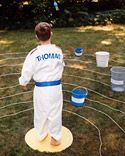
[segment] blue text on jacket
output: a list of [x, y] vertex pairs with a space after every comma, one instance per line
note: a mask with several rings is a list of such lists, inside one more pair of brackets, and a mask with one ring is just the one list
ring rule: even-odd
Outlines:
[[40, 55], [36, 57], [38, 61], [50, 59], [60, 59], [60, 54], [56, 53], [47, 53]]

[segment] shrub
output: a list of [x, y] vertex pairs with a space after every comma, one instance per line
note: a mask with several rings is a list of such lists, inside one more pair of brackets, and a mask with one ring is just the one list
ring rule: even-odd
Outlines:
[[[16, 0], [18, 1], [12, 0], [1, 0], [0, 5], [0, 12], [1, 16], [0, 21], [0, 28], [9, 28], [13, 29], [20, 28], [33, 28], [36, 24], [37, 23], [41, 21], [45, 21], [51, 23], [53, 26], [58, 27], [70, 27], [92, 25], [105, 25], [111, 23], [118, 23], [125, 24], [125, 9], [124, 11], [125, 4], [125, 0], [98, 0], [98, 3], [93, 3], [92, 0], [79, 1], [73, 0], [68, 1], [64, 0], [60, 0], [58, 4], [59, 4], [59, 9], [57, 12], [53, 4], [54, 0], [27, 0], [28, 5], [25, 5], [24, 2], [26, 0]], [[114, 10], [106, 10], [112, 8]], [[114, 5], [109, 5], [109, 4], [113, 4]], [[118, 8], [120, 9], [115, 9]]]

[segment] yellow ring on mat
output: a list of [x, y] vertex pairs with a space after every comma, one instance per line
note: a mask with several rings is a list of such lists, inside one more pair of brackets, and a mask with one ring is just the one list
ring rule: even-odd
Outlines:
[[49, 134], [48, 135], [43, 141], [39, 141], [38, 136], [34, 128], [31, 129], [26, 133], [25, 138], [25, 142], [28, 143], [26, 144], [32, 148], [32, 149], [37, 150], [41, 152], [60, 152], [64, 150], [70, 146], [72, 144], [73, 140], [73, 136], [70, 130], [67, 128], [63, 126], [62, 127], [62, 137], [61, 144], [58, 146], [53, 146], [50, 144], [50, 140], [51, 138]]

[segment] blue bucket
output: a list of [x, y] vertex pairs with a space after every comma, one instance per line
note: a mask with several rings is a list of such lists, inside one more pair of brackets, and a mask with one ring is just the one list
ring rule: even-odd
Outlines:
[[72, 94], [71, 100], [71, 104], [74, 106], [79, 107], [83, 106], [86, 104], [84, 102], [86, 97], [88, 94], [88, 92], [86, 88], [81, 88], [83, 89], [76, 89], [72, 90], [71, 94]]
[[76, 56], [81, 56], [83, 53], [83, 48], [76, 48], [75, 47], [74, 52]]

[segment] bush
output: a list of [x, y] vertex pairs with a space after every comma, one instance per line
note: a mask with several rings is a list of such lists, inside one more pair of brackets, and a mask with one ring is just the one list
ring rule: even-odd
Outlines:
[[92, 26], [97, 25], [105, 25], [113, 23], [118, 24], [125, 24], [125, 10], [117, 9], [118, 10], [114, 10], [99, 12], [89, 13], [86, 11], [80, 11], [76, 12], [76, 16], [74, 16], [74, 12], [70, 12], [70, 10], [68, 14], [68, 10], [61, 15], [60, 16], [61, 18], [56, 19], [55, 26], [66, 27], [64, 26], [69, 27], [79, 26], [94, 25]]
[[8, 28], [14, 29], [19, 28], [28, 28], [32, 27], [32, 5], [28, 4], [30, 5], [23, 5], [23, 1], [21, 0], [16, 1], [12, 0], [2, 0], [0, 3], [0, 15], [1, 13], [0, 22], [0, 26], [1, 30], [3, 28], [9, 29]]
[[[6, 28], [12, 29], [21, 28], [33, 28], [36, 24], [37, 23], [41, 21], [45, 21], [51, 23], [53, 26], [58, 27], [73, 27], [77, 26], [96, 25], [105, 25], [111, 23], [118, 23], [125, 24], [125, 10], [121, 8], [124, 8], [125, 4], [124, 0], [99, 0], [99, 2], [98, 3], [94, 3], [90, 0], [85, 0], [84, 2], [80, 1], [79, 2], [75, 0], [70, 1], [62, 0], [59, 1], [59, 9], [57, 12], [53, 4], [54, 0], [27, 0], [28, 5], [24, 5], [24, 0], [16, 0], [18, 1], [12, 0], [1, 0], [0, 5], [0, 12], [1, 16], [0, 21], [0, 27], [1, 29]], [[111, 7], [115, 10], [104, 10], [106, 9], [110, 9]], [[113, 3], [111, 4], [114, 4], [107, 7], [107, 5]], [[114, 8], [120, 8], [120, 9], [114, 9]]]

